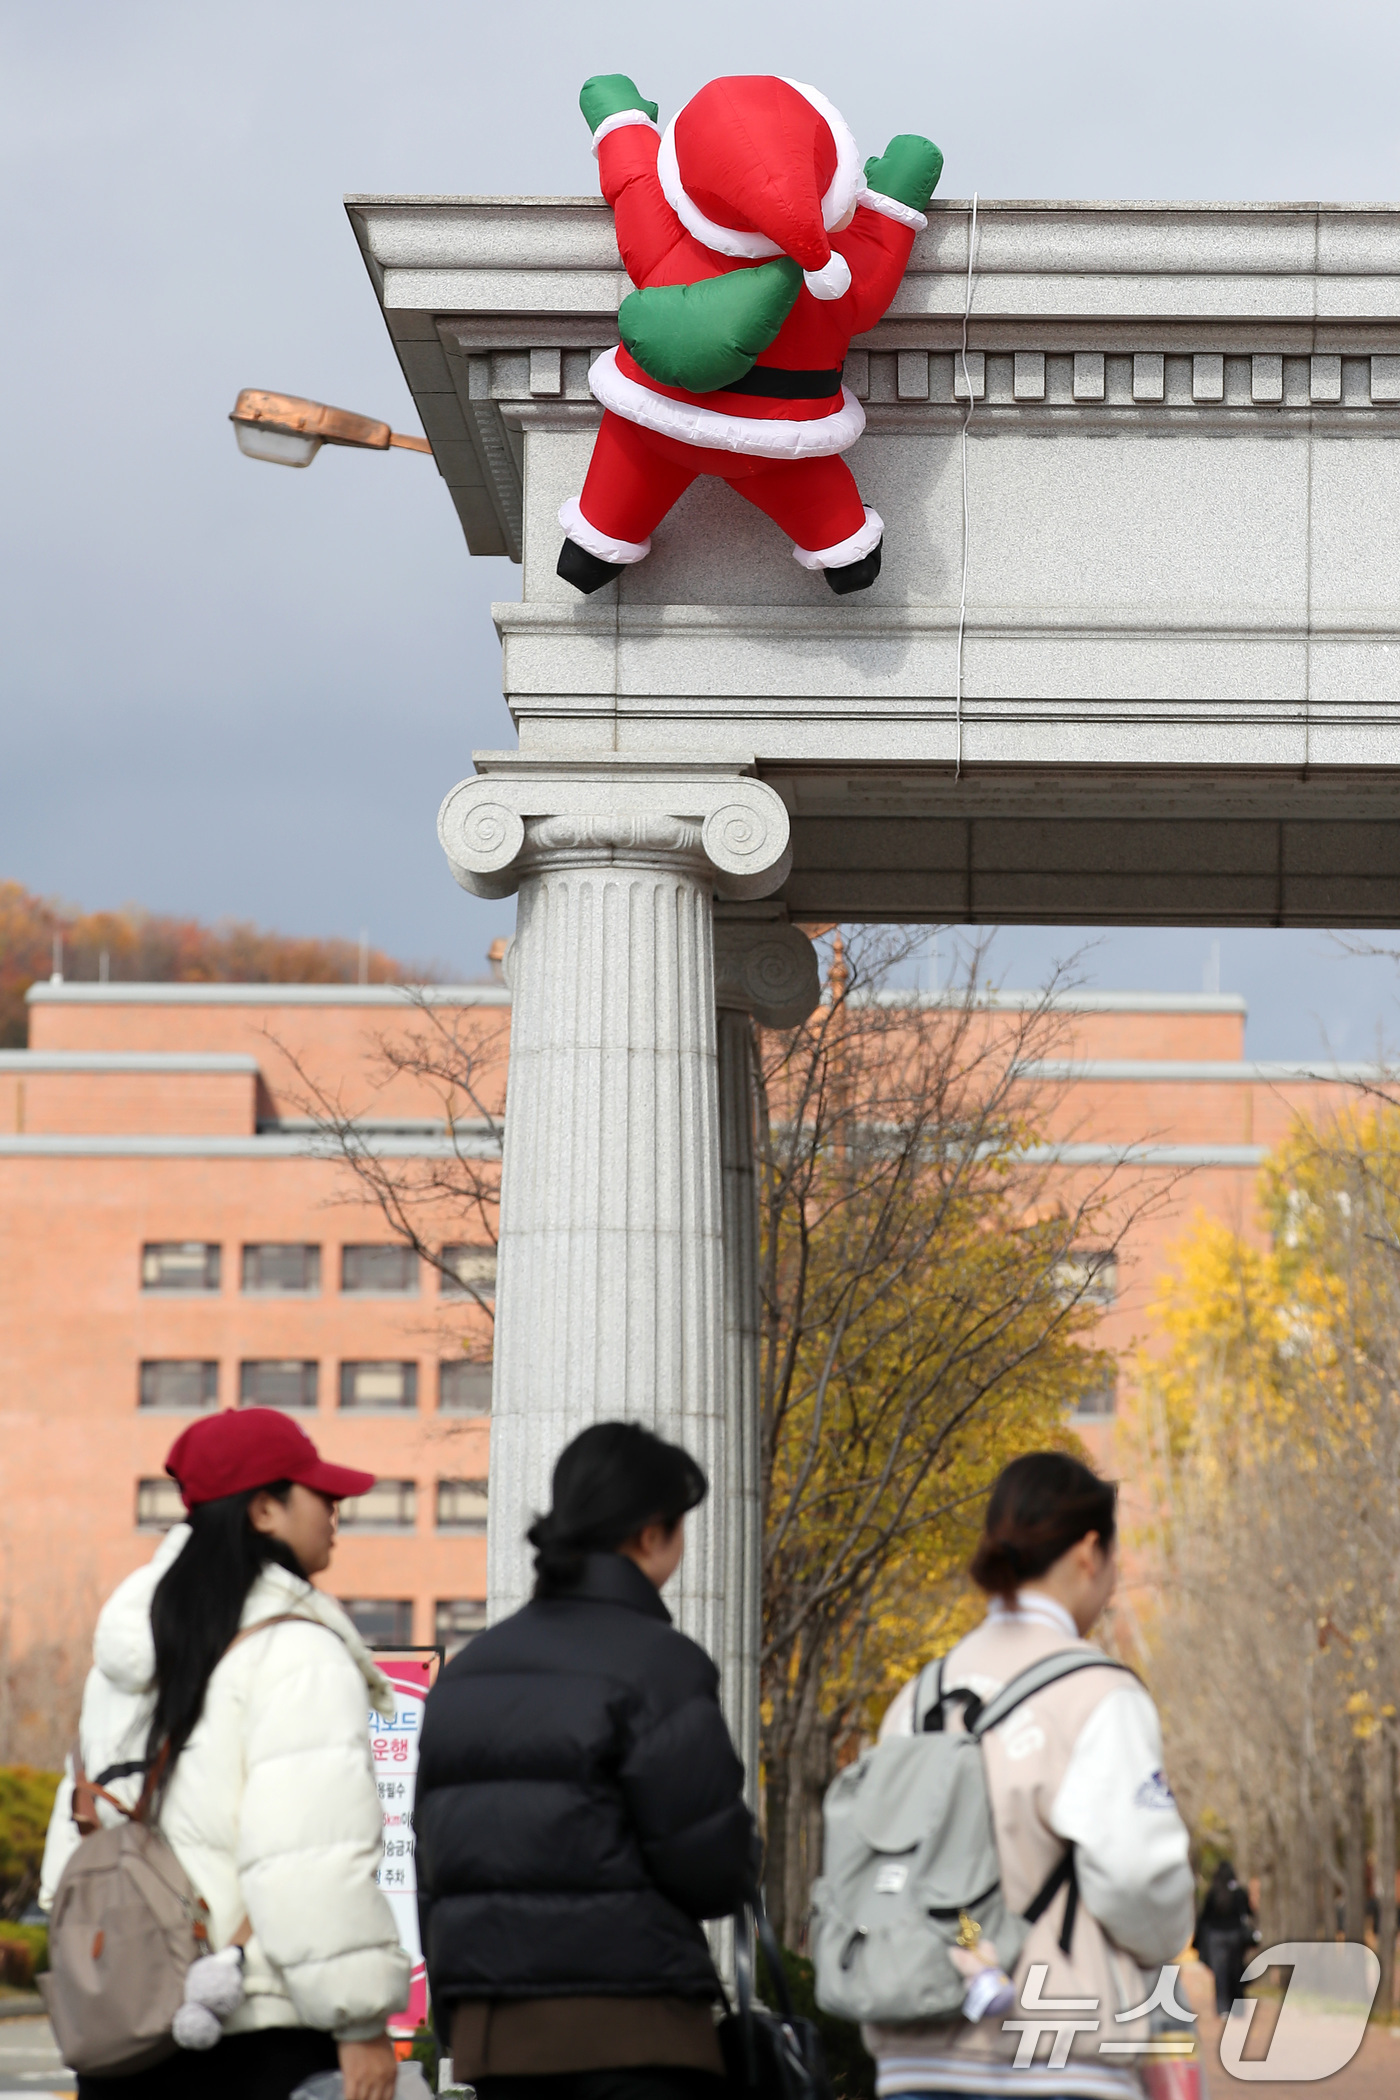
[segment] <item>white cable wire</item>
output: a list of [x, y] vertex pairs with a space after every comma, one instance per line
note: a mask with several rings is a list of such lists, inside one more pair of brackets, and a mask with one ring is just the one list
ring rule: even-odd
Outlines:
[[977, 225], [978, 193], [974, 191], [970, 220], [968, 269], [962, 330], [961, 361], [968, 403], [961, 434], [962, 542], [962, 572], [956, 659], [956, 743], [955, 780], [961, 777], [963, 738], [963, 661], [970, 538], [967, 456], [967, 436], [975, 405], [967, 361], [969, 319], [973, 293]]

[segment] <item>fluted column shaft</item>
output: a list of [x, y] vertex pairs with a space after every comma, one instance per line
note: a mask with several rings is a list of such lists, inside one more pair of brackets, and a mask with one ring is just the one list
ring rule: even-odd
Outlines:
[[755, 1152], [754, 1019], [774, 1028], [794, 1027], [814, 1009], [820, 993], [816, 956], [808, 937], [788, 924], [782, 906], [743, 901], [717, 905], [714, 938], [718, 1024], [720, 1145], [723, 1217], [724, 1404], [727, 1520], [722, 1648], [727, 1713], [756, 1796], [759, 1752], [763, 1500], [760, 1472], [760, 1340], [759, 1215]]
[[590, 1421], [622, 1418], [641, 1421], [691, 1450], [718, 1490], [689, 1523], [686, 1560], [668, 1595], [681, 1625], [713, 1653], [719, 1648], [724, 1467], [721, 1398], [721, 1220], [710, 879], [697, 825], [668, 817], [609, 826], [551, 817], [528, 823], [512, 967], [513, 1010], [500, 1222], [489, 1554], [492, 1617], [514, 1608], [529, 1594], [529, 1554], [523, 1535], [534, 1514], [548, 1506], [550, 1470], [561, 1448]]
[[724, 1557], [725, 1573], [721, 1648], [725, 1703], [731, 1730], [748, 1774], [751, 1796], [756, 1792], [759, 1746], [759, 1664], [761, 1633], [762, 1508], [759, 1463], [759, 1223], [754, 1148], [754, 1090], [752, 1027], [748, 1011], [722, 1005], [718, 1011], [719, 1124], [723, 1223], [723, 1338], [726, 1531]]
[[[757, 1335], [752, 1309], [743, 1341], [728, 1345], [712, 898], [739, 915], [780, 886], [791, 862], [786, 807], [744, 759], [711, 762], [661, 753], [564, 758], [485, 752], [441, 806], [438, 831], [456, 881], [481, 897], [519, 892], [518, 930], [510, 954], [513, 1012], [501, 1198], [488, 1551], [490, 1617], [499, 1618], [528, 1596], [531, 1569], [525, 1529], [548, 1504], [551, 1468], [561, 1448], [591, 1421], [636, 1419], [686, 1446], [707, 1470], [713, 1492], [689, 1523], [686, 1557], [666, 1596], [678, 1622], [716, 1658], [735, 1736], [751, 1760], [756, 1730], [756, 1411], [739, 1362]], [[756, 1287], [751, 1125], [740, 1115], [727, 1157], [735, 1179], [734, 1272]], [[765, 943], [744, 946], [746, 996], [792, 974], [769, 925]], [[745, 1065], [736, 1101], [751, 1091]], [[737, 960], [726, 944], [726, 984]]]

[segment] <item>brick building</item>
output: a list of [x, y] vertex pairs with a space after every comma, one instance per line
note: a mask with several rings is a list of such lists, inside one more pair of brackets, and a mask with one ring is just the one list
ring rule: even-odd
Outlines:
[[[6, 1484], [0, 1611], [8, 1653], [85, 1643], [95, 1607], [180, 1508], [162, 1458], [184, 1422], [203, 1409], [256, 1402], [294, 1411], [330, 1458], [374, 1470], [379, 1486], [347, 1509], [330, 1583], [372, 1639], [457, 1644], [484, 1616], [493, 1256], [485, 1245], [451, 1245], [455, 1283], [408, 1253], [307, 1120], [308, 1089], [336, 1097], [370, 1144], [426, 1164], [465, 1144], [489, 1162], [494, 1141], [462, 1106], [379, 1066], [378, 1038], [418, 1022], [398, 987], [50, 984], [30, 991], [30, 1048], [0, 1054], [0, 1454]], [[1052, 1091], [1057, 1174], [1094, 1174], [1133, 1144], [1145, 1175], [1190, 1169], [1100, 1276], [1107, 1344], [1125, 1350], [1145, 1334], [1145, 1311], [1171, 1239], [1196, 1207], [1247, 1224], [1258, 1163], [1298, 1110], [1322, 1110], [1362, 1068], [1268, 1066], [1245, 1061], [1243, 1000], [1113, 993], [1072, 998], [1066, 1059], [1034, 1069]], [[501, 984], [435, 988], [423, 995], [442, 1024], [471, 1032], [497, 1101], [503, 1099], [510, 996]], [[1114, 1392], [1107, 1386], [1082, 1433], [1111, 1463]]]

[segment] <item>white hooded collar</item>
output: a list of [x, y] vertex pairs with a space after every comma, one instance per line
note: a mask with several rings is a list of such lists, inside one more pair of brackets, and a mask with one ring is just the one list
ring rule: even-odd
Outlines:
[[161, 1541], [152, 1559], [121, 1582], [101, 1610], [94, 1633], [93, 1660], [98, 1671], [121, 1690], [134, 1696], [150, 1690], [154, 1669], [154, 1651], [149, 1614], [154, 1590], [164, 1573], [179, 1555], [190, 1537], [190, 1527], [183, 1523], [174, 1527]]
[[[149, 1616], [154, 1591], [162, 1576], [178, 1557], [190, 1537], [190, 1526], [180, 1523], [163, 1538], [151, 1560], [118, 1585], [99, 1615], [94, 1637], [93, 1662], [101, 1674], [122, 1691], [135, 1696], [150, 1692], [154, 1670], [154, 1647]], [[254, 1583], [245, 1602], [240, 1628], [292, 1611], [326, 1626], [342, 1641], [364, 1678], [372, 1707], [387, 1718], [397, 1706], [394, 1691], [343, 1607], [303, 1578], [275, 1563], [268, 1563]]]

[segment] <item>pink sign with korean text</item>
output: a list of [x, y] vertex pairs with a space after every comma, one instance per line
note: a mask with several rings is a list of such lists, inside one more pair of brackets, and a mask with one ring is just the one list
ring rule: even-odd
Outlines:
[[411, 2034], [427, 2019], [427, 1985], [418, 1927], [413, 1808], [424, 1705], [440, 1659], [437, 1651], [413, 1653], [377, 1654], [375, 1659], [397, 1694], [392, 1720], [373, 1712], [369, 1716], [371, 1746], [383, 1819], [383, 1854], [377, 1879], [393, 1910], [401, 1943], [414, 1960], [408, 2009], [389, 2021], [390, 2033]]

